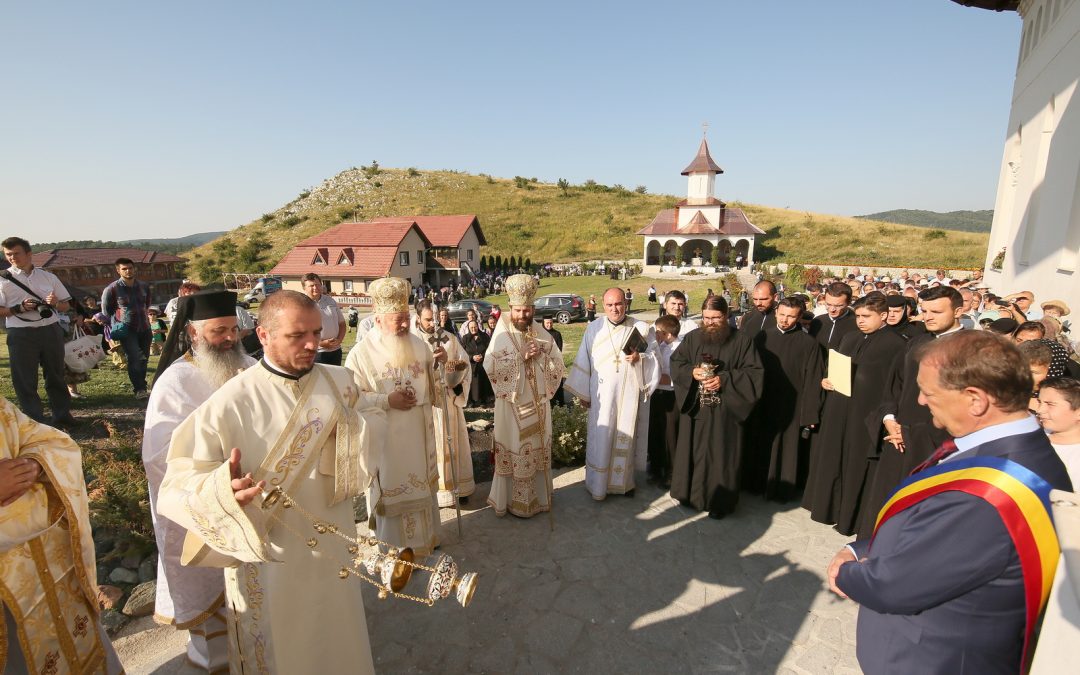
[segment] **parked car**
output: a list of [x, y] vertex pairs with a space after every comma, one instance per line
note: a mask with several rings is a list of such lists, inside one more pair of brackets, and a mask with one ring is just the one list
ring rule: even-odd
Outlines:
[[553, 294], [540, 297], [534, 300], [534, 320], [539, 320], [550, 317], [560, 324], [568, 324], [575, 320], [584, 318], [586, 314], [585, 305], [585, 300], [580, 296], [572, 294]]
[[467, 318], [467, 312], [471, 309], [475, 310], [481, 315], [478, 317], [482, 322], [491, 312], [495, 304], [483, 300], [473, 299], [465, 299], [452, 302], [447, 305], [450, 318], [454, 321], [455, 325], [459, 325]]

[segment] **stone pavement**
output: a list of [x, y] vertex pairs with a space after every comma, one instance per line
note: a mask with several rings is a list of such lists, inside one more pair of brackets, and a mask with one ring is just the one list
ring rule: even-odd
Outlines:
[[[464, 543], [458, 540], [452, 509], [443, 509], [443, 552], [453, 555], [461, 571], [479, 571], [479, 585], [471, 605], [464, 609], [449, 599], [431, 608], [404, 600], [378, 600], [373, 588], [364, 594], [376, 670], [381, 673], [521, 673], [612, 672], [859, 673], [854, 654], [855, 605], [829, 594], [824, 583], [824, 567], [847, 538], [812, 520], [798, 506], [773, 504], [744, 494], [736, 513], [718, 522], [685, 508], [655, 487], [640, 484], [634, 497], [613, 496], [596, 503], [585, 491], [582, 467], [557, 472], [553, 531], [546, 513], [528, 520], [497, 516], [483, 504], [490, 484], [481, 484], [463, 512]], [[146, 619], [130, 624], [114, 642], [129, 673], [194, 673], [183, 664], [183, 637], [171, 629], [155, 627]], [[421, 594], [427, 576], [417, 576], [405, 591]]]

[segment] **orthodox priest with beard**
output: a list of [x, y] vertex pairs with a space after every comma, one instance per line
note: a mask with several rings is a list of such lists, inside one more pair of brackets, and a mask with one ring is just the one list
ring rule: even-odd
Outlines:
[[440, 519], [437, 501], [438, 474], [433, 409], [438, 394], [433, 370], [435, 363], [446, 363], [447, 351], [440, 345], [433, 349], [410, 332], [411, 318], [408, 305], [410, 289], [408, 280], [390, 277], [375, 280], [368, 288], [374, 303], [375, 327], [348, 355], [345, 366], [356, 374], [362, 391], [386, 397], [390, 408], [387, 417], [387, 442], [375, 462], [375, 479], [365, 495], [377, 538], [399, 548], [411, 547], [418, 557], [428, 556], [439, 544]]
[[762, 395], [764, 376], [761, 360], [751, 338], [728, 327], [728, 305], [721, 295], [707, 297], [702, 306], [701, 328], [688, 334], [671, 357], [671, 375], [680, 412], [679, 435], [673, 465], [671, 495], [685, 505], [709, 513], [710, 518], [721, 519], [736, 508], [740, 486], [740, 467], [744, 441], [744, 424]]
[[[587, 327], [564, 389], [578, 398], [581, 405], [589, 410], [586, 455], [586, 488], [595, 500], [604, 500], [608, 494], [634, 494], [636, 470], [646, 471], [649, 412], [648, 399], [660, 381], [660, 367], [654, 351], [645, 340], [650, 334], [648, 324], [627, 317], [627, 303], [623, 289], [611, 288], [604, 293], [603, 300], [605, 316], [592, 321]], [[640, 350], [624, 351], [635, 330], [642, 339]]]
[[[445, 409], [449, 415], [448, 420], [444, 413], [441, 385], [437, 376], [436, 381], [440, 389], [433, 406], [433, 416], [439, 480], [437, 498], [439, 507], [454, 507], [454, 494], [464, 503], [475, 491], [475, 486], [470, 441], [463, 408], [468, 404], [472, 380], [469, 356], [454, 335], [441, 330], [436, 325], [432, 305], [428, 300], [421, 300], [417, 305], [417, 315], [412, 324], [412, 333], [426, 344], [433, 352], [437, 345], [446, 351], [447, 359], [443, 367], [445, 371]], [[452, 437], [452, 445], [448, 445], [447, 435]]]
[[323, 320], [314, 301], [297, 291], [279, 290], [262, 303], [257, 334], [265, 352], [262, 361], [226, 382], [174, 430], [157, 504], [158, 513], [187, 529], [182, 560], [183, 564], [225, 568], [230, 673], [374, 672], [359, 580], [339, 576], [347, 546], [330, 536], [308, 543], [314, 520], [330, 531], [355, 532], [353, 498], [369, 489], [375, 461], [385, 441], [387, 397], [360, 392], [355, 375], [343, 367], [316, 363]]
[[193, 293], [180, 298], [174, 320], [161, 358], [146, 412], [142, 456], [148, 482], [151, 510], [158, 552], [155, 621], [189, 631], [187, 658], [193, 665], [211, 672], [228, 667], [228, 644], [224, 603], [225, 595], [225, 578], [222, 569], [184, 566], [180, 562], [186, 529], [156, 512], [159, 490], [165, 471], [173, 430], [229, 380], [256, 362], [245, 354], [240, 341], [235, 311], [236, 293], [228, 291]]
[[498, 321], [485, 357], [484, 368], [489, 373], [496, 397], [494, 450], [495, 470], [487, 502], [501, 518], [508, 512], [519, 517], [526, 518], [551, 509], [552, 482], [551, 477], [551, 455], [552, 427], [549, 401], [554, 395], [565, 372], [561, 353], [550, 334], [533, 322], [533, 301], [538, 283], [531, 275], [517, 274], [506, 280], [510, 309]]

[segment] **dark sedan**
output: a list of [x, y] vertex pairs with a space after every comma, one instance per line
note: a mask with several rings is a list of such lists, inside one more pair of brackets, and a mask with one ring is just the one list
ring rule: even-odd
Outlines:
[[477, 317], [482, 321], [490, 314], [494, 305], [487, 301], [475, 299], [466, 299], [449, 303], [447, 306], [450, 318], [454, 321], [455, 325], [460, 325], [467, 318], [467, 312], [471, 309], [475, 309], [481, 316]]
[[572, 294], [553, 294], [542, 296], [534, 301], [534, 319], [539, 320], [550, 317], [560, 324], [568, 324], [575, 320], [586, 317], [585, 300], [580, 296]]

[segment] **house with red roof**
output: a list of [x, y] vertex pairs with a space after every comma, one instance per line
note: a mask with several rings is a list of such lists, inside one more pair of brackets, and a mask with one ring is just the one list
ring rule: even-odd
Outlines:
[[382, 217], [372, 221], [343, 223], [300, 242], [271, 270], [271, 274], [281, 277], [285, 288], [301, 290], [301, 277], [310, 272], [318, 274], [323, 281], [326, 292], [342, 300], [337, 296], [353, 297], [366, 293], [370, 282], [381, 277], [392, 276], [407, 279], [414, 286], [427, 282], [436, 286], [443, 285], [464, 271], [468, 274], [479, 259], [479, 246], [486, 242], [475, 215]]
[[644, 272], [673, 271], [681, 267], [701, 268], [700, 271], [713, 271], [714, 251], [719, 250], [719, 261], [722, 266], [741, 254], [745, 265], [752, 264], [755, 238], [765, 233], [752, 224], [742, 209], [728, 207], [726, 203], [714, 197], [715, 177], [724, 171], [711, 157], [707, 141], [703, 138], [697, 154], [693, 160], [681, 173], [689, 178], [687, 199], [681, 201], [673, 208], [660, 211], [650, 224], [636, 233], [644, 237]]
[[[177, 295], [182, 280], [182, 268], [187, 259], [166, 253], [129, 248], [87, 248], [83, 249], [56, 249], [32, 252], [33, 264], [54, 274], [74, 295], [100, 297], [105, 287], [118, 279], [114, 261], [120, 258], [129, 258], [136, 264], [137, 278], [150, 284], [153, 303], [163, 302]], [[6, 260], [0, 267], [7, 268]]]

